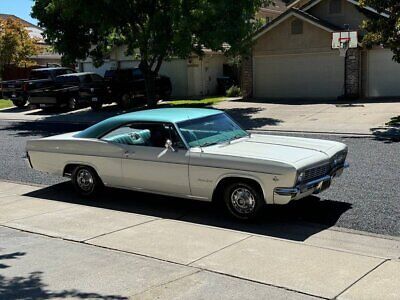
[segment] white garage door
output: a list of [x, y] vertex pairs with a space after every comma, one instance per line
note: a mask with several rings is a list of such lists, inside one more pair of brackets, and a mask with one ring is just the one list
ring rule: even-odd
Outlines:
[[393, 54], [390, 50], [382, 49], [368, 51], [368, 70], [367, 97], [387, 97], [400, 96], [400, 64], [395, 62], [392, 60]]
[[344, 94], [344, 58], [340, 57], [338, 52], [332, 50], [332, 53], [321, 53], [294, 55], [262, 56], [254, 58], [254, 96], [262, 98], [336, 98]]

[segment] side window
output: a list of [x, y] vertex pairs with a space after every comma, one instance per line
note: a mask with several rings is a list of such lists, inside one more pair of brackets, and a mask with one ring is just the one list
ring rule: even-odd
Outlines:
[[102, 82], [103, 80], [104, 79], [100, 76], [96, 74], [92, 74], [91, 76], [93, 81], [96, 82]]
[[331, 0], [329, 4], [329, 13], [332, 14], [340, 14], [342, 11], [342, 0]]
[[92, 78], [91, 75], [85, 75], [81, 78], [81, 82], [84, 83], [90, 83], [92, 82]]
[[295, 19], [297, 20], [292, 21], [291, 26], [291, 31], [292, 35], [296, 35], [303, 34], [303, 21], [298, 19]]
[[138, 68], [136, 68], [132, 70], [132, 74], [134, 78], [138, 78], [142, 77], [142, 73], [140, 69]]
[[126, 125], [128, 126], [123, 126], [116, 129], [107, 134], [100, 139], [110, 142], [127, 145], [146, 146], [150, 146], [150, 139], [151, 135], [150, 130], [146, 129], [137, 128], [136, 126], [132, 125]]
[[136, 146], [143, 146], [160, 148], [164, 148], [167, 140], [170, 139], [175, 147], [179, 149], [182, 148], [186, 148], [173, 126], [169, 124], [155, 123], [135, 123], [129, 125], [123, 126], [116, 129], [102, 137], [101, 139], [107, 141], [120, 144]]

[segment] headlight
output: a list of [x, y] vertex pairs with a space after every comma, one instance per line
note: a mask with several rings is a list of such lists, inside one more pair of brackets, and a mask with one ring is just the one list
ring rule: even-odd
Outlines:
[[333, 157], [332, 163], [335, 168], [336, 166], [344, 164], [347, 156], [347, 153], [345, 152], [341, 152], [337, 154]]
[[305, 172], [301, 172], [300, 174], [299, 172], [297, 179], [297, 183], [300, 183], [304, 180], [305, 176]]

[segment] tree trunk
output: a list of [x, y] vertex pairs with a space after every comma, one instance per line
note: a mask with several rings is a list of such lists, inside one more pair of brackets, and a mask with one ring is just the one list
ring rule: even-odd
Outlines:
[[154, 72], [150, 70], [144, 74], [146, 91], [147, 103], [148, 107], [152, 108], [156, 106], [158, 101], [157, 97], [156, 88], [156, 76], [157, 76]]
[[165, 57], [161, 55], [157, 56], [154, 56], [150, 63], [146, 60], [147, 56], [144, 51], [141, 51], [142, 60], [141, 61], [139, 67], [144, 77], [145, 81], [146, 92], [147, 102], [148, 107], [155, 107], [158, 101], [157, 94], [157, 79], [159, 71], [163, 62], [163, 57]]
[[148, 64], [147, 61], [141, 61], [139, 67], [144, 77], [145, 83], [146, 94], [147, 106], [151, 108], [155, 107], [157, 103], [156, 86], [156, 79], [157, 75], [151, 68]]

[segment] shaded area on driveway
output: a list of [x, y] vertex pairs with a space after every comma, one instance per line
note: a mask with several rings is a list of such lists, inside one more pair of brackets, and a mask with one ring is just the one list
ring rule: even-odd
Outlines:
[[131, 191], [107, 188], [95, 199], [86, 199], [79, 196], [75, 193], [70, 182], [65, 182], [26, 194], [25, 196], [48, 200], [58, 201], [114, 210], [118, 211], [138, 214], [155, 217], [171, 219], [178, 219], [183, 221], [256, 234], [298, 241], [303, 241], [316, 233], [335, 225], [340, 216], [351, 208], [351, 204], [347, 203], [329, 200], [321, 201], [317, 196], [298, 201], [286, 206], [267, 206], [261, 218], [251, 223], [241, 222], [229, 216], [220, 203], [208, 203]]
[[[95, 293], [82, 292], [74, 289], [72, 290], [52, 291], [48, 289], [47, 285], [42, 281], [43, 272], [35, 271], [23, 276], [7, 277], [0, 274], [0, 291], [1, 299], [5, 300], [12, 299], [55, 299], [68, 298], [91, 299], [127, 299], [126, 297], [111, 295], [102, 295]], [[0, 268], [11, 268], [9, 260], [22, 259], [28, 253], [22, 252], [16, 252], [12, 253], [0, 254]]]
[[261, 128], [265, 126], [276, 126], [284, 122], [278, 119], [266, 117], [254, 117], [254, 115], [264, 110], [260, 108], [251, 107], [247, 108], [241, 108], [223, 109], [227, 113], [245, 129], [257, 129]]

